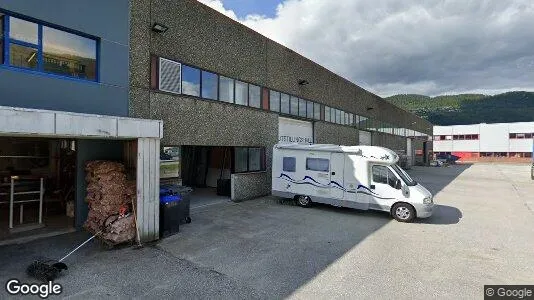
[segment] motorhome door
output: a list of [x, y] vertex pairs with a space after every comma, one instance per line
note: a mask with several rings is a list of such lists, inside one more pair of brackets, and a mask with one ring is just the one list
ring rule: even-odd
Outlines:
[[402, 192], [400, 189], [396, 189], [395, 185], [398, 178], [387, 166], [381, 165], [372, 165], [372, 179], [371, 183], [372, 197], [369, 205], [371, 209], [379, 209], [390, 208], [396, 201], [396, 199], [400, 199], [402, 196]]
[[345, 153], [332, 153], [330, 163], [330, 176], [331, 194], [331, 198], [338, 199], [343, 199], [344, 195], [344, 163]]

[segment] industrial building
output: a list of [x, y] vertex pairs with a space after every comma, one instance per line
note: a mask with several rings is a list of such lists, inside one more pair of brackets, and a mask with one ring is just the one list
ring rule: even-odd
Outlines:
[[428, 160], [427, 155], [432, 148], [429, 138], [432, 134], [432, 124], [387, 102], [378, 96], [337, 75], [316, 63], [237, 22], [194, 0], [172, 1], [135, 1], [131, 4], [130, 105], [130, 116], [164, 120], [162, 146], [173, 153], [175, 162], [181, 164], [181, 173], [174, 173], [175, 179], [198, 188], [218, 188], [236, 201], [270, 194], [271, 180], [270, 169], [273, 145], [278, 142], [322, 143], [348, 145], [366, 144], [385, 146], [408, 156], [410, 163], [425, 164]]
[[443, 126], [434, 126], [433, 148], [435, 154], [450, 154], [460, 157], [459, 161], [470, 162], [474, 162], [478, 161], [487, 162], [491, 161], [508, 162], [531, 162], [534, 149], [533, 141], [534, 133], [534, 122], [519, 122], [517, 123], [504, 123], [463, 125]]
[[426, 164], [431, 150], [432, 124], [391, 104], [293, 51], [194, 0], [168, 1], [141, 0], [89, 1], [57, 0], [52, 6], [37, 0], [16, 1], [0, 0], [0, 240], [52, 231], [62, 232], [81, 229], [88, 213], [85, 162], [93, 160], [112, 160], [124, 163], [129, 179], [136, 179], [138, 218], [142, 241], [158, 239], [159, 182], [177, 182], [194, 187], [202, 196], [218, 194], [226, 200], [240, 201], [270, 194], [270, 169], [273, 145], [279, 142], [322, 143], [351, 145], [368, 144], [385, 146], [405, 155], [409, 164]]

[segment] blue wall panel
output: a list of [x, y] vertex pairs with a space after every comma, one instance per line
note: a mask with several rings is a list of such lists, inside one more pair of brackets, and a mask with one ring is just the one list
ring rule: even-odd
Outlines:
[[55, 0], [51, 1], [33, 0], [16, 1], [0, 0], [0, 8], [11, 12], [97, 37], [100, 41], [99, 56], [99, 83], [87, 82], [32, 72], [26, 72], [0, 66], [0, 105], [5, 106], [46, 109], [98, 114], [128, 116], [129, 62], [129, 0], [94, 0], [90, 1], [78, 0]]

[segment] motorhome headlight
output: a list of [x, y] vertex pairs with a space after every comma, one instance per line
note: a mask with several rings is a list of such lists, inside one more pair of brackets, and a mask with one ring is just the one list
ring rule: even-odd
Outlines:
[[433, 202], [432, 197], [427, 197], [423, 199], [423, 204], [432, 204]]

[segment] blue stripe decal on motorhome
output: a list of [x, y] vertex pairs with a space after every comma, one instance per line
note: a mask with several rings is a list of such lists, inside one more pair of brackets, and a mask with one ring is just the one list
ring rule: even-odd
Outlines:
[[[358, 185], [358, 187], [354, 190], [348, 190], [338, 183], [334, 181], [330, 181], [330, 183], [328, 184], [322, 184], [317, 181], [311, 177], [309, 176], [305, 176], [302, 180], [298, 181], [292, 178], [288, 175], [283, 173], [282, 172], [278, 178], [287, 180], [288, 181], [292, 183], [299, 184], [304, 184], [311, 185], [316, 187], [325, 188], [330, 188], [334, 187], [342, 190], [349, 193], [360, 193], [359, 189], [362, 188], [368, 191], [370, 193], [364, 193], [368, 195], [379, 196], [367, 187], [363, 185]], [[380, 198], [383, 199], [390, 199], [388, 198]], [[311, 181], [306, 181], [306, 180], [310, 180]]]

